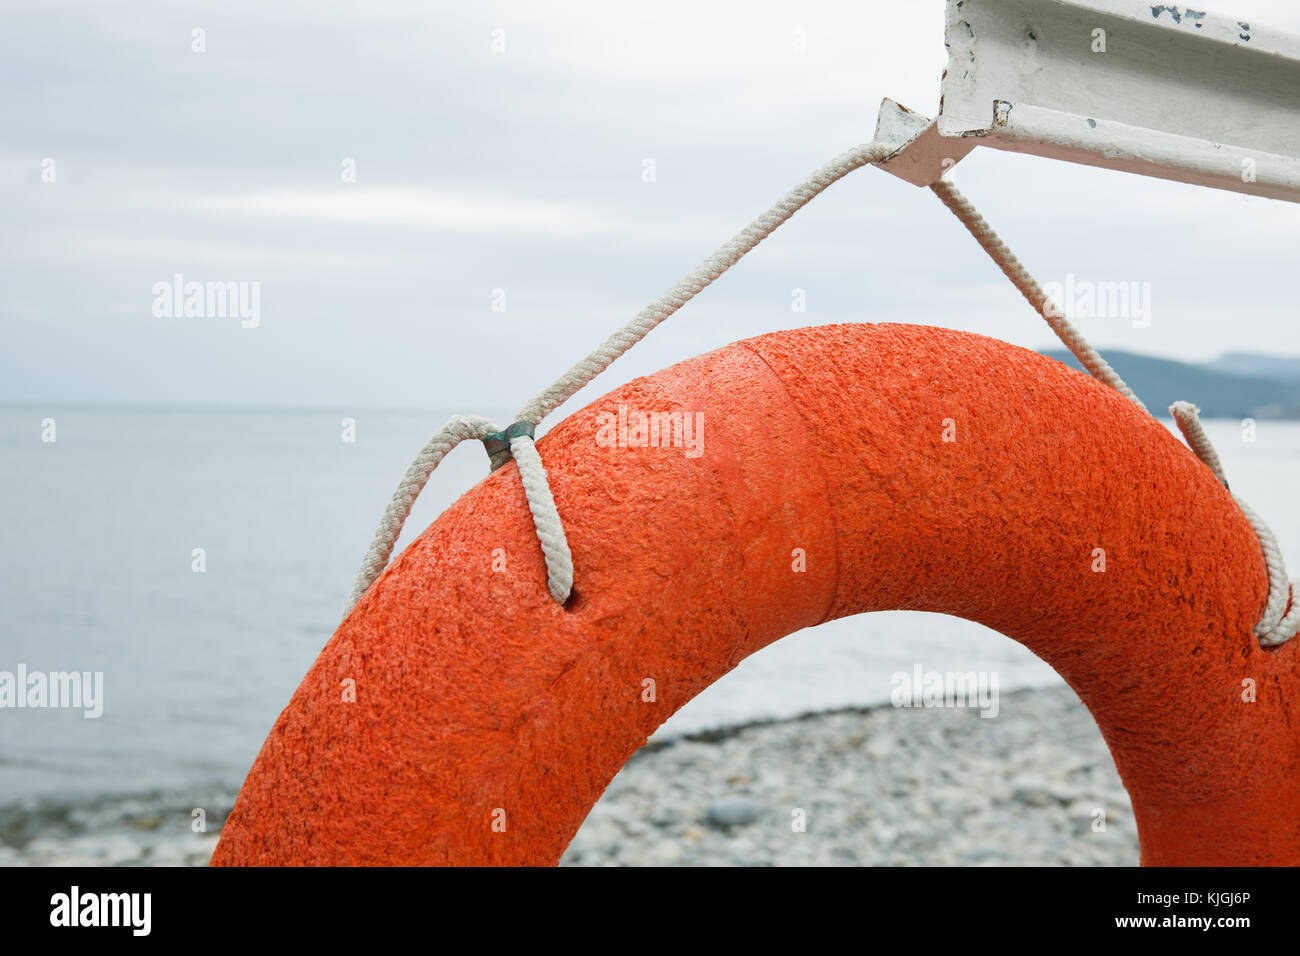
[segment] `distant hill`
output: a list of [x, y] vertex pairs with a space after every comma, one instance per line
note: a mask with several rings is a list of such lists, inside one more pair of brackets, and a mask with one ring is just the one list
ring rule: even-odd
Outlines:
[[1250, 377], [1258, 377], [1289, 382], [1300, 382], [1300, 358], [1268, 356], [1255, 353], [1229, 352], [1205, 366], [1228, 374]]
[[[1268, 356], [1246, 353], [1228, 353], [1212, 362], [1201, 364], [1187, 363], [1121, 351], [1103, 350], [1103, 356], [1155, 414], [1166, 417], [1168, 408], [1176, 399], [1195, 403], [1206, 418], [1300, 418], [1300, 359]], [[1043, 353], [1076, 369], [1081, 368], [1076, 359], [1066, 350], [1050, 350]]]

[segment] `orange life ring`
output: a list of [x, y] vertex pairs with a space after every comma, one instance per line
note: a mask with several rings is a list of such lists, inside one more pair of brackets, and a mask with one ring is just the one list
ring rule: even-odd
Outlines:
[[[1258, 539], [1228, 492], [1187, 448], [1128, 400], [1052, 359], [982, 336], [918, 326], [848, 325], [777, 333], [742, 342], [630, 383], [568, 418], [539, 443], [573, 555], [577, 593], [565, 608], [547, 596], [545, 568], [515, 467], [502, 467], [455, 503], [397, 559], [337, 630], [277, 721], [248, 776], [214, 854], [213, 864], [554, 864], [613, 775], [669, 715], [751, 653], [798, 629], [846, 615], [889, 608], [938, 611], [978, 621], [1026, 645], [1063, 675], [1094, 715], [1132, 799], [1145, 864], [1298, 864], [1300, 854], [1300, 639], [1263, 650], [1252, 633], [1265, 603], [1268, 581]], [[596, 439], [619, 408], [703, 416], [703, 454]], [[1094, 572], [1096, 548], [1106, 551], [1105, 573]]]

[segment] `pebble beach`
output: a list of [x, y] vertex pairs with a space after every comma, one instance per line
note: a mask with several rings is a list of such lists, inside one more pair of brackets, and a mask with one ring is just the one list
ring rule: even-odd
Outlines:
[[[821, 713], [648, 743], [612, 781], [560, 862], [572, 866], [785, 866], [1014, 865], [1129, 866], [1138, 863], [1137, 835], [1127, 796], [1092, 718], [1067, 686], [1003, 693], [998, 717], [984, 720], [975, 709], [877, 707]], [[201, 866], [207, 863], [235, 794], [234, 786], [203, 794], [204, 832], [195, 832], [194, 795], [167, 793], [70, 804], [18, 804], [0, 809], [0, 866]]]

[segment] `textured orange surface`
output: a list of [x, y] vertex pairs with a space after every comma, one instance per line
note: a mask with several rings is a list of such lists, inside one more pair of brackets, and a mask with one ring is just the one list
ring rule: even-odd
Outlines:
[[[1267, 652], [1251, 636], [1267, 592], [1261, 549], [1231, 497], [1181, 443], [1119, 395], [1052, 360], [986, 337], [918, 326], [846, 325], [778, 333], [742, 342], [628, 384], [565, 420], [539, 443], [574, 555], [577, 596], [566, 610], [547, 597], [544, 568], [514, 464], [501, 468], [456, 502], [397, 559], [333, 636], [272, 729], [223, 830], [213, 864], [554, 864], [613, 775], [661, 722], [748, 655], [786, 634], [831, 618], [887, 608], [939, 611], [979, 621], [1028, 646], [1064, 676], [1096, 717], [1134, 802], [1145, 864], [1300, 864], [1300, 723], [1293, 693], [1300, 684], [1300, 638]], [[703, 455], [689, 458], [681, 448], [600, 447], [597, 416], [622, 404], [634, 410], [704, 413]], [[1105, 573], [1093, 571], [1095, 548], [1105, 548]], [[1246, 679], [1255, 681], [1257, 701], [1241, 700]], [[793, 549], [806, 553], [806, 572], [794, 571]], [[656, 701], [643, 700], [644, 680], [655, 681]], [[356, 702], [343, 700], [347, 679], [355, 680]]]

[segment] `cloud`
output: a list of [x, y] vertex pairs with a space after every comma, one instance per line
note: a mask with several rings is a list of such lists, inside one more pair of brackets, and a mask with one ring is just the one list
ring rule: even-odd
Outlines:
[[[12, 91], [0, 137], [0, 334], [0, 400], [241, 402], [243, 395], [298, 404], [511, 403], [501, 383], [544, 385], [830, 156], [871, 137], [881, 96], [933, 112], [945, 61], [942, 2], [803, 0], [538, 3], [506, 0], [488, 7], [403, 0], [369, 6], [349, 0], [229, 0], [164, 7], [128, 0], [110, 10], [89, 0], [19, 7], [0, 36], [0, 82]], [[1150, 331], [1097, 328], [1098, 344], [1198, 357], [1231, 348], [1300, 352], [1300, 322], [1285, 261], [1300, 226], [1300, 208], [991, 150], [976, 151], [953, 175], [1028, 266], [1046, 281], [1066, 275], [1153, 282], [1161, 312]], [[791, 325], [877, 319], [944, 323], [1038, 347], [1051, 335], [929, 192], [867, 169], [834, 186], [593, 387], [599, 390], [733, 339]], [[229, 338], [199, 323], [166, 325], [149, 319], [149, 283], [175, 273], [263, 281], [268, 310], [261, 328]], [[1235, 0], [1233, 13], [1284, 29], [1300, 30], [1300, 7], [1278, 0]], [[42, 158], [58, 160], [58, 183], [41, 183]], [[791, 313], [791, 288], [807, 290], [808, 313]], [[359, 181], [341, 183], [340, 162], [355, 156]], [[207, 29], [207, 53], [190, 51], [192, 28]], [[510, 312], [491, 312], [494, 289], [506, 290]], [[462, 356], [492, 354], [492, 375]], [[643, 159], [656, 160], [656, 182], [641, 179]], [[493, 30], [505, 30], [505, 53], [492, 52]]]
[[372, 253], [360, 251], [334, 252], [319, 249], [274, 247], [249, 243], [208, 241], [186, 237], [80, 232], [69, 237], [64, 249], [67, 255], [102, 261], [169, 261], [175, 263], [207, 263], [244, 269], [261, 269], [281, 267], [320, 269], [380, 269], [417, 268], [421, 262], [418, 256]]
[[566, 238], [586, 237], [608, 234], [618, 230], [620, 224], [594, 209], [574, 203], [556, 202], [531, 197], [475, 195], [467, 192], [406, 186], [354, 187], [343, 186], [330, 190], [267, 191], [227, 195], [204, 196], [189, 203], [189, 208], [211, 214], [263, 217], [287, 221], [323, 221], [372, 226], [391, 226], [446, 233]]

